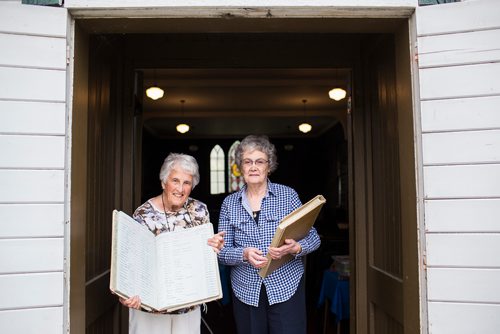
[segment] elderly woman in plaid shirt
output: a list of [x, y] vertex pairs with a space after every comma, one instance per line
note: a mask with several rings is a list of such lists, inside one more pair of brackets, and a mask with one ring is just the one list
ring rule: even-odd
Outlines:
[[[287, 239], [284, 245], [278, 248], [270, 247], [275, 230], [281, 219], [302, 205], [298, 196], [292, 188], [271, 182], [268, 177], [278, 167], [275, 147], [266, 136], [249, 135], [243, 140], [236, 151], [236, 162], [244, 178], [246, 184], [241, 190], [226, 197], [221, 208], [219, 224], [219, 232], [225, 231], [225, 244], [219, 254], [220, 263], [231, 266], [231, 280], [233, 292], [233, 308], [238, 334], [276, 334], [280, 333], [295, 334], [306, 334], [306, 321], [304, 271], [303, 257], [320, 246], [320, 239], [315, 229], [311, 229], [308, 235], [302, 240]], [[264, 278], [259, 277], [258, 270], [267, 264], [267, 252], [275, 260], [287, 254], [293, 254], [294, 258]]]

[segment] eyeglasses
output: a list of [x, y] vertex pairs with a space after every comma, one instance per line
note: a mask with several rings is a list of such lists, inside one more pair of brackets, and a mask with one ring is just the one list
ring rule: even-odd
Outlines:
[[254, 164], [258, 167], [262, 167], [266, 165], [269, 161], [268, 160], [260, 159], [254, 160], [248, 159], [244, 159], [242, 162], [243, 166], [246, 167], [250, 167]]

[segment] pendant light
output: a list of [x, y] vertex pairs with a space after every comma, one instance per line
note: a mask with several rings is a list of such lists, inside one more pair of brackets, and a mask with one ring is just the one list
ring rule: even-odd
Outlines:
[[302, 101], [303, 105], [304, 121], [304, 122], [299, 125], [298, 128], [302, 133], [307, 133], [311, 131], [312, 129], [312, 125], [307, 122], [306, 121], [306, 107], [307, 99], [303, 99]]
[[149, 87], [146, 91], [146, 96], [153, 100], [157, 100], [163, 97], [164, 95], [164, 91], [155, 84], [153, 86]]
[[[188, 132], [190, 129], [189, 125], [185, 123], [180, 123], [176, 126], [176, 130], [180, 133], [183, 134]], [[184, 106], [185, 100], [180, 100], [181, 104], [181, 116], [183, 120], [184, 118]]]
[[339, 101], [345, 98], [346, 96], [346, 90], [345, 90], [341, 88], [333, 88], [328, 93], [330, 98], [336, 101]]
[[156, 82], [156, 71], [154, 71], [154, 81], [153, 85], [146, 90], [146, 96], [153, 100], [157, 100], [163, 97], [164, 95], [164, 90], [159, 87], [158, 86]]

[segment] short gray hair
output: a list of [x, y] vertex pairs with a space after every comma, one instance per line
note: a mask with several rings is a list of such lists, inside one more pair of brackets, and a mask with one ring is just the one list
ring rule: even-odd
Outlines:
[[235, 157], [236, 163], [239, 169], [242, 170], [242, 161], [244, 152], [249, 152], [257, 150], [266, 154], [268, 158], [269, 168], [269, 172], [274, 172], [277, 168], [278, 164], [277, 159], [276, 149], [274, 145], [270, 142], [268, 137], [264, 135], [249, 135], [245, 137], [237, 148], [235, 153]]
[[161, 168], [159, 175], [160, 181], [164, 184], [172, 170], [176, 168], [179, 168], [193, 177], [193, 189], [198, 184], [200, 179], [199, 170], [198, 164], [195, 158], [191, 156], [186, 154], [174, 153], [170, 153], [165, 159]]

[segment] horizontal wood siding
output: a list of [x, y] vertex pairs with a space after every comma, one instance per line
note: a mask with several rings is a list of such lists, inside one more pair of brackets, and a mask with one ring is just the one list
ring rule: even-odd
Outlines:
[[[38, 204], [18, 204], [0, 204], [0, 239], [13, 238], [26, 238], [30, 237], [34, 238], [47, 237], [64, 237], [64, 204], [50, 204], [46, 203]], [[22, 224], [18, 222], [21, 215], [22, 217]]]
[[479, 199], [437, 200], [428, 200], [425, 204], [425, 222], [426, 231], [430, 233], [443, 232], [469, 232], [486, 233], [491, 232], [500, 233], [500, 225], [499, 221], [500, 213], [500, 199], [487, 199], [481, 198]]
[[479, 0], [417, 8], [418, 55], [421, 105], [421, 121], [424, 194], [425, 236], [427, 279], [427, 325], [429, 334], [497, 333], [500, 324], [499, 315], [500, 309], [500, 224], [500, 109], [500, 2], [493, 0]]
[[426, 153], [424, 159], [424, 165], [430, 165], [468, 164], [470, 163], [474, 164], [478, 162], [485, 163], [497, 163], [500, 159], [500, 130], [493, 130], [489, 131], [450, 132], [440, 133], [430, 133], [423, 136], [423, 149]]
[[[495, 286], [500, 280], [500, 269], [479, 269], [443, 268], [430, 268], [428, 274], [429, 279], [428, 296], [429, 300], [436, 301], [464, 302], [473, 303], [500, 303], [500, 289], [485, 289], [484, 286]], [[451, 275], [454, 279], [450, 280]]]
[[[2, 51], [2, 65], [22, 66], [28, 68], [41, 68], [65, 70], [66, 64], [66, 53], [59, 52], [66, 47], [66, 39], [54, 37], [41, 38], [38, 36], [31, 36], [15, 35], [0, 33], [0, 48]], [[37, 55], [34, 59], [33, 54]]]
[[0, 7], [0, 90], [0, 200], [0, 333], [64, 333], [64, 297], [65, 247], [64, 230], [66, 159], [66, 37], [67, 17], [65, 9], [23, 5], [15, 1], [1, 1]]
[[28, 238], [26, 239], [18, 239], [12, 240], [6, 239], [0, 240], [0, 263], [2, 263], [0, 270], [0, 274], [41, 272], [46, 271], [62, 271], [64, 258], [64, 242], [63, 238], [34, 239]]
[[[431, 333], [476, 334], [497, 334], [500, 327], [500, 305], [495, 304], [461, 303], [439, 302], [429, 303], [429, 328]], [[481, 331], [478, 331], [478, 324], [488, 324], [488, 326], [481, 326]], [[452, 317], [455, 321], [449, 321]]]
[[[470, 97], [500, 95], [500, 62], [489, 64], [477, 64], [458, 66], [430, 68], [426, 68], [420, 71], [420, 92], [422, 100]], [[498, 35], [500, 37], [500, 29]]]
[[65, 99], [66, 71], [28, 68], [20, 68], [0, 67], [0, 99], [27, 100], [31, 100], [64, 103]]
[[[57, 306], [61, 307], [63, 304], [63, 272], [52, 272], [50, 273], [40, 273], [20, 274], [0, 275], [0, 296], [2, 296], [0, 303], [0, 315], [3, 310], [53, 307]], [[11, 333], [11, 330], [2, 330], [2, 333]]]
[[56, 135], [64, 135], [66, 126], [65, 121], [65, 103], [44, 102], [22, 101], [0, 101], [0, 115], [2, 118], [2, 122], [0, 122], [0, 134], [19, 134]]
[[[59, 307], [49, 307], [51, 308], [35, 309], [30, 309], [12, 310], [0, 312], [0, 331], [7, 334], [6, 327], [1, 324], [8, 324], [9, 333], [36, 334], [40, 334], [40, 328], [43, 328], [48, 333], [61, 333], [63, 330], [63, 317]], [[25, 320], [29, 318], [29, 322]]]
[[3, 184], [0, 188], [0, 203], [52, 203], [64, 203], [64, 170], [18, 170], [0, 169], [0, 184]]
[[2, 153], [0, 156], [0, 168], [12, 168], [35, 169], [39, 168], [64, 169], [65, 149], [65, 136], [37, 136], [15, 135], [0, 135], [0, 150]]
[[427, 265], [429, 268], [434, 267], [450, 267], [473, 268], [479, 268], [483, 267], [492, 268], [500, 267], [500, 259], [498, 252], [492, 253], [497, 250], [500, 244], [500, 235], [495, 233], [433, 233], [427, 235]]
[[489, 96], [476, 98], [433, 100], [422, 101], [421, 106], [421, 121], [423, 133], [434, 132], [452, 131], [497, 129], [500, 128], [500, 112], [497, 111], [500, 104], [500, 96]]

